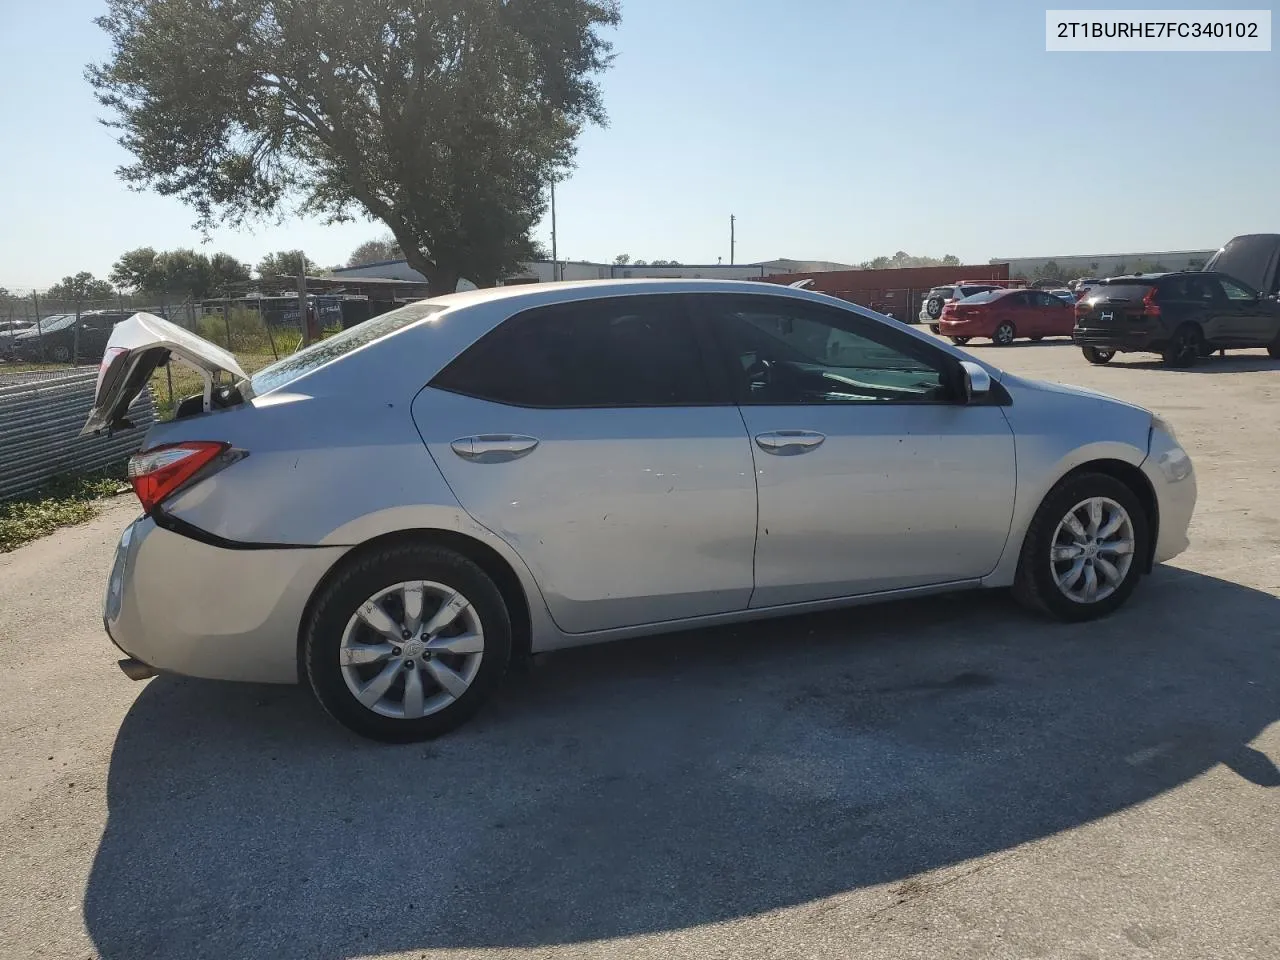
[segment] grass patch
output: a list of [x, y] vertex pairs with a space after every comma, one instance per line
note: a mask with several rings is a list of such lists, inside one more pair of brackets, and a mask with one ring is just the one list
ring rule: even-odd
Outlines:
[[0, 501], [0, 553], [10, 552], [26, 543], [47, 535], [60, 528], [85, 522], [96, 515], [103, 500], [114, 495], [126, 486], [124, 463], [109, 469], [85, 474], [60, 476], [33, 493], [10, 500]]
[[[203, 381], [199, 373], [182, 363], [173, 361], [170, 371], [163, 367], [157, 368], [149, 381], [155, 405], [157, 419], [162, 421], [171, 419], [177, 404], [187, 397], [203, 393]], [[261, 354], [239, 353], [236, 357], [245, 372], [251, 375], [276, 361], [271, 353]], [[170, 376], [172, 380], [172, 396], [170, 392]]]

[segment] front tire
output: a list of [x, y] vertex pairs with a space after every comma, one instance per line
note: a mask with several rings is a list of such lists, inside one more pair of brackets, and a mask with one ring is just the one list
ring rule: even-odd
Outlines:
[[1036, 512], [1025, 537], [1014, 586], [1014, 597], [1027, 608], [1065, 622], [1082, 622], [1107, 616], [1123, 605], [1137, 585], [1149, 554], [1150, 523], [1145, 510], [1130, 487], [1108, 474], [1085, 472], [1068, 476], [1050, 491]]
[[1110, 363], [1115, 355], [1115, 350], [1104, 349], [1092, 346], [1085, 346], [1081, 348], [1082, 354], [1089, 363], [1095, 365], [1104, 365]]
[[398, 743], [421, 741], [447, 733], [471, 718], [491, 695], [504, 676], [511, 654], [511, 626], [507, 607], [496, 585], [473, 561], [453, 551], [424, 544], [403, 544], [379, 549], [340, 569], [323, 588], [306, 627], [303, 656], [307, 677], [318, 700], [330, 715], [357, 734], [375, 740]]
[[1000, 346], [1007, 346], [1013, 343], [1016, 337], [1016, 330], [1012, 322], [1004, 321], [996, 329], [992, 338], [994, 343]]

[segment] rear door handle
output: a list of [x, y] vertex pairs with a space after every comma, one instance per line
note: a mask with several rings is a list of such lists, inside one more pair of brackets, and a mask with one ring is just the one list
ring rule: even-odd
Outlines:
[[522, 458], [532, 452], [539, 444], [539, 440], [533, 437], [518, 435], [493, 434], [466, 437], [455, 440], [450, 445], [455, 454], [468, 461], [479, 463], [489, 463], [506, 462]]
[[780, 430], [757, 435], [754, 440], [760, 448], [768, 453], [779, 456], [791, 456], [806, 453], [819, 447], [826, 440], [825, 435], [817, 432], [804, 430]]

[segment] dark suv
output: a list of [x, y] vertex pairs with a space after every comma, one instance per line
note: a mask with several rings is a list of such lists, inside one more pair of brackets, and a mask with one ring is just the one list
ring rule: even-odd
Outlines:
[[1280, 358], [1280, 306], [1275, 297], [1262, 295], [1238, 280], [1218, 272], [1180, 272], [1110, 278], [1102, 281], [1076, 303], [1073, 339], [1091, 364], [1107, 364], [1118, 351], [1160, 353], [1166, 366], [1189, 367], [1199, 359], [1225, 349], [1267, 347], [1271, 356]]

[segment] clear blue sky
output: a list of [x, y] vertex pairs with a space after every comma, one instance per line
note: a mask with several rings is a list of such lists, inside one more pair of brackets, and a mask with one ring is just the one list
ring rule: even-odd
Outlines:
[[[603, 82], [612, 124], [582, 137], [578, 169], [558, 191], [559, 253], [575, 259], [672, 258], [688, 263], [728, 259], [728, 217], [737, 214], [739, 262], [779, 257], [858, 261], [898, 250], [984, 262], [992, 256], [1125, 252], [1212, 247], [1239, 233], [1280, 229], [1280, 54], [1049, 54], [1044, 51], [1045, 4], [996, 2], [977, 6], [936, 2], [624, 0], [623, 25], [613, 34], [618, 60]], [[82, 268], [104, 277], [119, 252], [138, 246], [199, 246], [192, 215], [176, 201], [124, 190], [112, 171], [127, 158], [97, 121], [100, 112], [82, 76], [83, 65], [106, 54], [105, 39], [91, 21], [104, 5], [96, 0], [0, 1], [0, 287], [44, 286]], [[218, 231], [207, 251], [222, 249], [251, 262], [270, 250], [301, 247], [324, 266], [343, 262], [356, 243], [382, 232], [377, 225], [294, 222], [247, 232]]]

